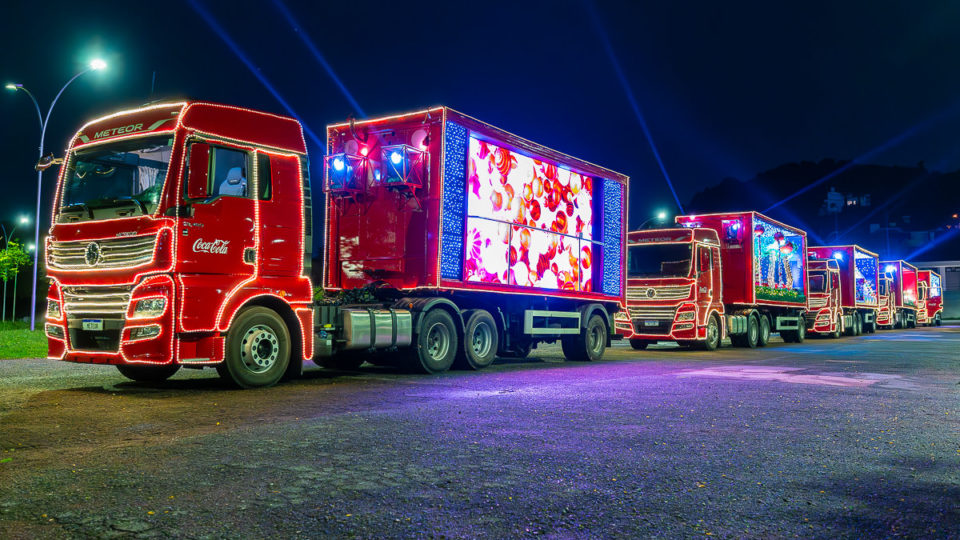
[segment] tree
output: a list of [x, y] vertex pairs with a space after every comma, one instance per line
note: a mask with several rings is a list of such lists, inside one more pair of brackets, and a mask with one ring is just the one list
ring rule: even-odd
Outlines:
[[14, 278], [14, 319], [15, 317], [16, 289], [16, 281], [20, 268], [29, 265], [31, 261], [31, 257], [23, 247], [23, 245], [15, 240], [10, 240], [6, 247], [0, 251], [0, 277], [3, 281], [3, 303], [2, 316], [5, 320], [7, 280]]

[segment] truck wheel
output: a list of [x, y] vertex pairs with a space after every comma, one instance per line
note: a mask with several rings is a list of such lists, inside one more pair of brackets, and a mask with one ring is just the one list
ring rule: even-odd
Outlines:
[[170, 365], [155, 366], [141, 365], [116, 365], [118, 371], [125, 377], [138, 382], [160, 382], [167, 379], [178, 371], [180, 366], [175, 363]]
[[714, 351], [719, 347], [721, 340], [721, 333], [719, 321], [715, 315], [709, 317], [706, 330], [706, 338], [702, 341], [696, 343], [699, 349], [710, 351]]
[[481, 309], [468, 311], [465, 327], [463, 344], [454, 362], [455, 366], [459, 369], [469, 369], [478, 370], [489, 366], [496, 357], [499, 341], [498, 331], [495, 321], [488, 311]]
[[409, 367], [414, 371], [424, 373], [439, 373], [447, 370], [451, 367], [458, 352], [458, 335], [457, 328], [452, 317], [447, 311], [438, 308], [428, 311], [423, 317], [420, 331], [415, 337], [415, 342], [409, 360]]
[[797, 329], [795, 333], [794, 342], [799, 343], [803, 343], [805, 339], [806, 335], [806, 328], [804, 324], [800, 324]]
[[863, 322], [861, 316], [858, 311], [853, 314], [854, 320], [854, 335], [857, 336], [862, 335], [863, 331]]
[[629, 340], [631, 347], [635, 350], [644, 350], [649, 346], [650, 342], [646, 340], [633, 338]]
[[260, 306], [251, 306], [240, 311], [227, 333], [224, 362], [217, 366], [218, 373], [225, 379], [242, 388], [268, 387], [277, 383], [286, 371], [290, 358], [290, 334], [282, 318], [273, 310]]
[[742, 346], [749, 348], [756, 348], [759, 340], [760, 324], [756, 315], [757, 314], [752, 314], [748, 317], [747, 326], [747, 331], [742, 342]]
[[832, 339], [837, 339], [842, 335], [843, 331], [843, 318], [842, 314], [838, 314], [836, 318], [834, 331], [829, 334]]
[[574, 361], [596, 361], [602, 358], [606, 346], [607, 332], [607, 327], [602, 316], [595, 313], [589, 319], [586, 326], [579, 334], [572, 336], [564, 336], [561, 341], [562, 349], [567, 360]]
[[759, 315], [759, 332], [757, 346], [763, 347], [767, 345], [770, 338], [771, 328], [770, 319], [765, 315]]
[[935, 326], [940, 326], [942, 325], [941, 316], [939, 313], [935, 316], [934, 323]]

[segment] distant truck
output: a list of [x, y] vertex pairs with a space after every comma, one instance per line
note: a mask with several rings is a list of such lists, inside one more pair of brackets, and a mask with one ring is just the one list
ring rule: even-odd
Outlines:
[[[325, 220], [314, 224], [311, 183], [302, 126], [294, 119], [232, 106], [190, 101], [152, 105], [103, 116], [83, 126], [71, 141], [59, 179], [45, 257], [50, 282], [45, 327], [51, 359], [115, 365], [124, 376], [141, 381], [165, 380], [180, 368], [216, 367], [222, 377], [242, 387], [263, 387], [299, 373], [305, 360], [354, 366], [378, 351], [385, 359], [427, 372], [441, 372], [455, 363], [478, 370], [499, 355], [525, 356], [538, 342], [559, 340], [570, 360], [600, 359], [610, 341], [613, 316], [624, 300], [624, 262], [628, 177], [538, 145], [445, 107], [330, 126], [324, 160]], [[323, 284], [328, 292], [363, 289], [362, 305], [316, 305], [310, 275], [312, 237], [316, 227], [325, 239]]]
[[838, 263], [835, 259], [819, 260], [814, 259], [808, 262], [808, 289], [809, 293], [808, 308], [806, 315], [807, 333], [828, 335], [834, 338], [840, 337], [849, 328], [853, 328], [853, 317], [849, 315], [844, 315], [842, 305], [842, 294], [843, 290]]
[[904, 260], [880, 261], [880, 267], [882, 274], [880, 286], [881, 303], [878, 315], [878, 326], [885, 328], [911, 328], [916, 326], [918, 301], [917, 276], [918, 269]]
[[943, 300], [942, 295], [941, 277], [937, 272], [929, 270], [918, 270], [918, 290], [919, 296], [918, 300], [917, 321], [919, 325], [941, 326], [942, 321]]
[[729, 336], [734, 346], [754, 347], [767, 345], [771, 332], [777, 331], [785, 342], [803, 342], [806, 328], [804, 314], [807, 304], [806, 233], [755, 212], [730, 213], [676, 217], [679, 228], [632, 231], [628, 235], [627, 286], [626, 311], [617, 314], [617, 330], [638, 350], [660, 341], [672, 341], [709, 350], [717, 349], [723, 336]]
[[[878, 291], [880, 286], [879, 256], [856, 245], [842, 246], [813, 246], [808, 249], [808, 255], [811, 260], [810, 272], [811, 288], [808, 317], [808, 329], [817, 333], [859, 335], [864, 332], [872, 333], [876, 330], [879, 305]], [[833, 287], [827, 275], [829, 264], [813, 264], [813, 261], [827, 262], [832, 261], [836, 264], [836, 270], [839, 287]], [[839, 291], [839, 304], [832, 304], [833, 296], [824, 294], [818, 290], [821, 283], [829, 288], [833, 293]], [[824, 280], [818, 279], [823, 274]]]

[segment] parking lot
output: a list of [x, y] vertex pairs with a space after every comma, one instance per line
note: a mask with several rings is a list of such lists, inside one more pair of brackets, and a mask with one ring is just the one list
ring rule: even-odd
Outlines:
[[318, 536], [577, 537], [790, 537], [960, 537], [960, 328], [944, 326], [785, 345], [776, 336], [765, 349], [722, 348], [713, 354], [658, 345], [640, 353], [618, 342], [600, 363], [564, 363], [558, 347], [539, 348], [528, 361], [500, 361], [485, 372], [451, 372], [437, 376], [414, 376], [369, 366], [353, 373], [310, 368], [304, 377], [269, 389], [241, 391], [224, 388], [213, 371], [182, 371], [164, 385], [146, 385], [125, 381], [114, 368], [35, 360], [0, 360], [0, 536], [18, 538], [77, 536], [200, 537]]

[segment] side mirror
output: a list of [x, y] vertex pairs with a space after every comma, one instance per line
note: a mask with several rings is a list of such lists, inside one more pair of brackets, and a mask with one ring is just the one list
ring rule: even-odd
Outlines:
[[206, 199], [209, 195], [209, 145], [204, 143], [192, 143], [189, 148], [188, 180], [187, 181], [187, 197], [190, 199]]

